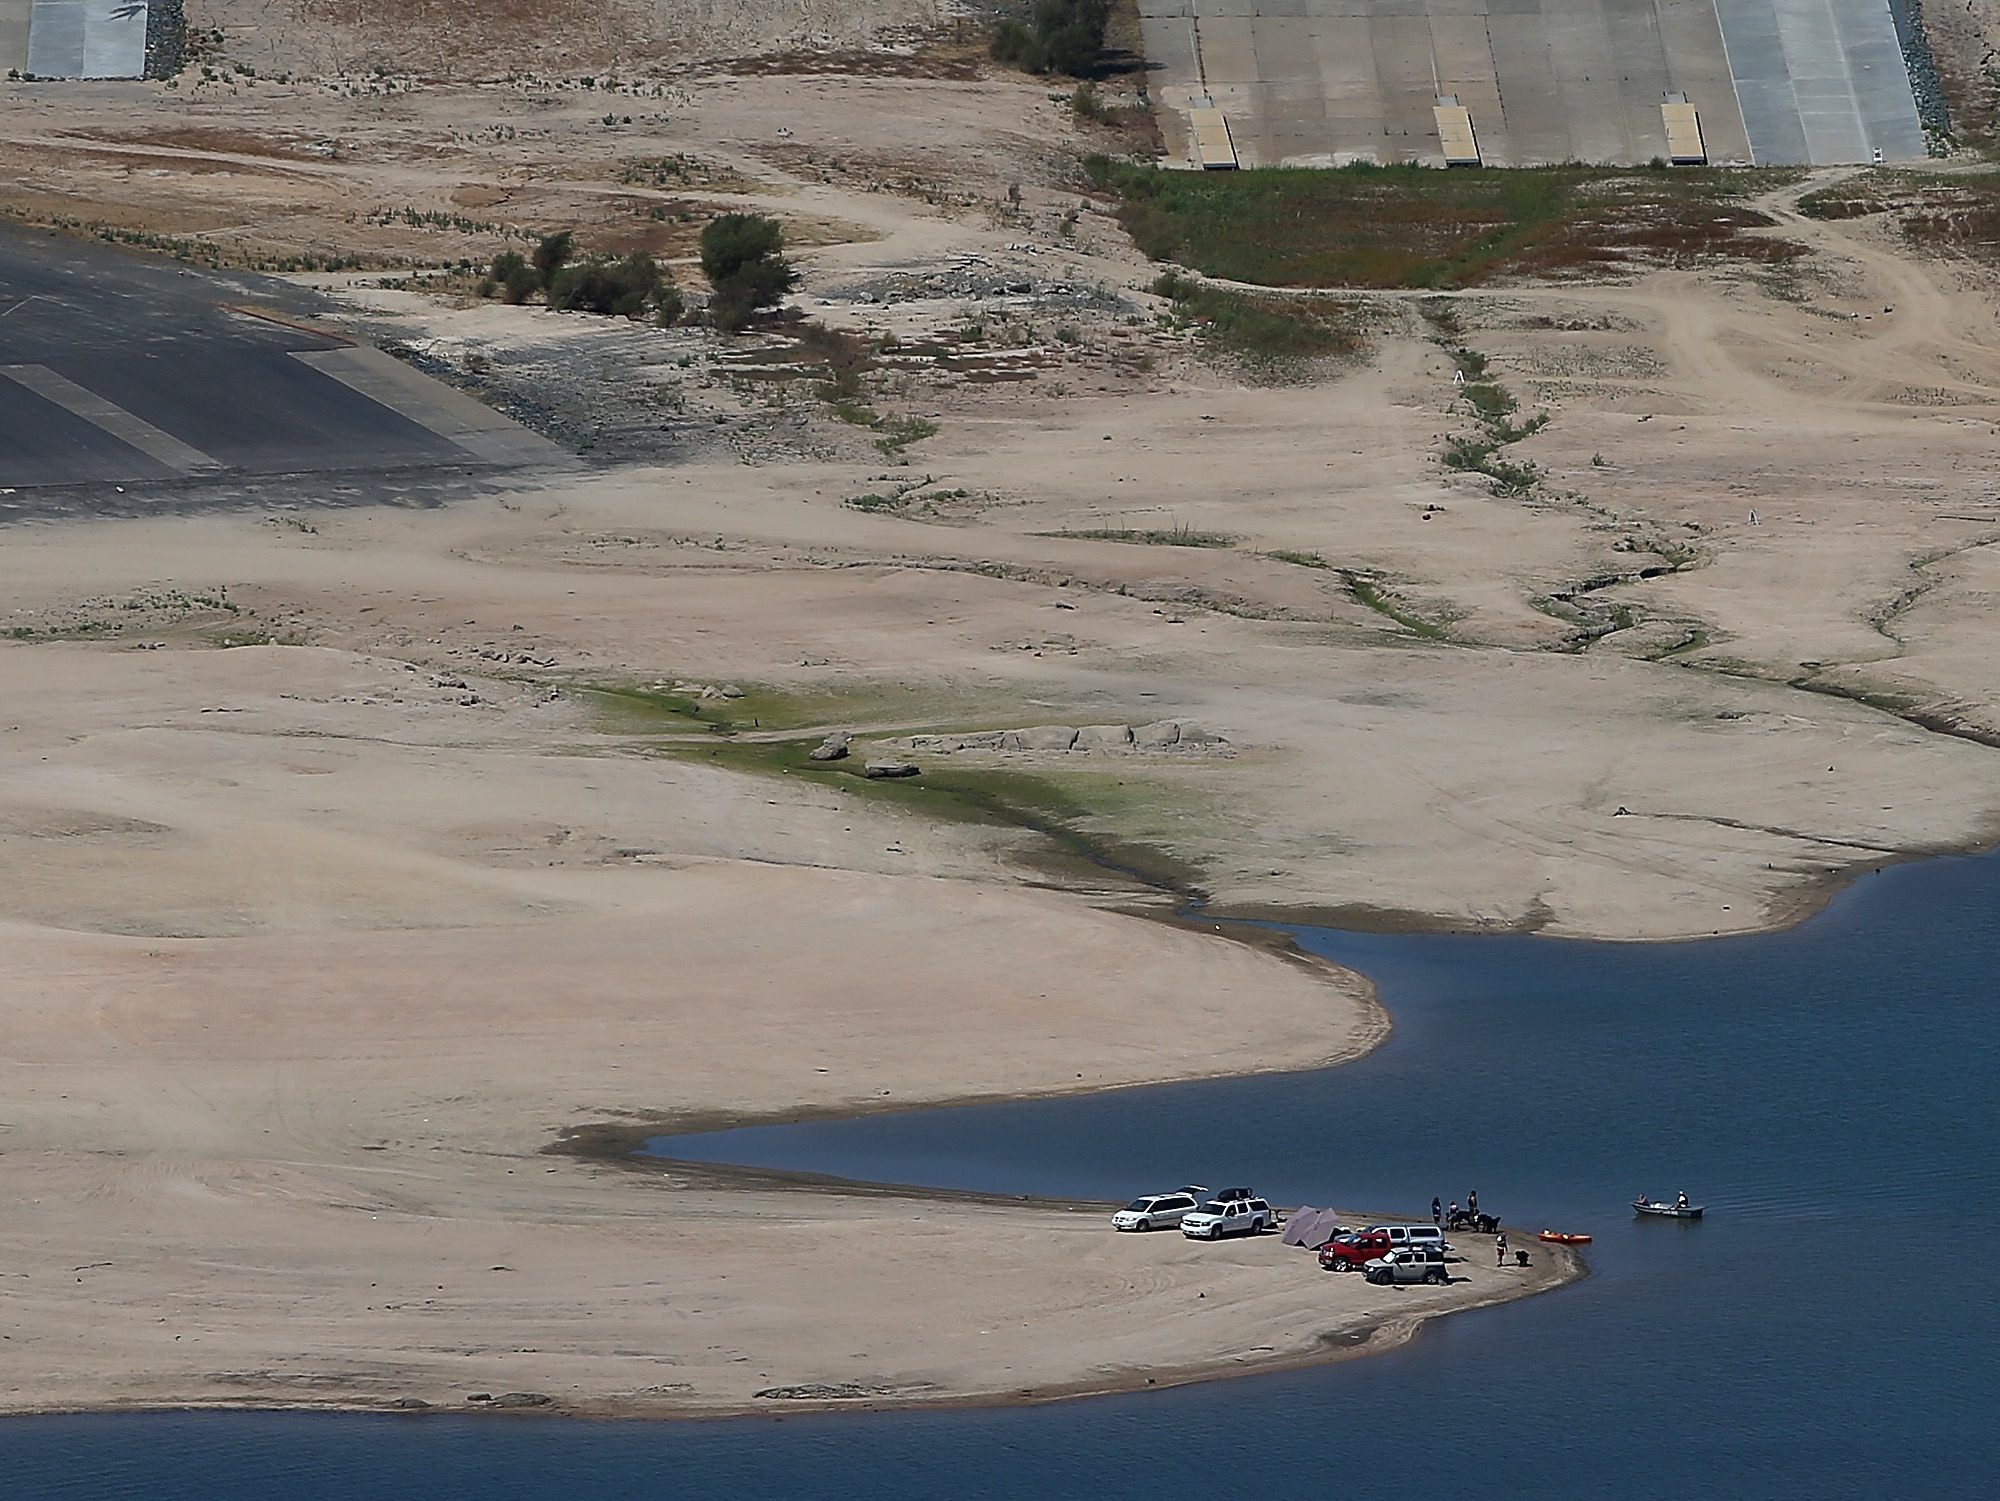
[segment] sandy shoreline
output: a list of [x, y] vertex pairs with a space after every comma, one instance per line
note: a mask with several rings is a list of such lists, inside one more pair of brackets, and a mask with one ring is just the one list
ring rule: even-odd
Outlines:
[[[660, 1416], [1042, 1400], [1350, 1357], [1406, 1340], [1425, 1320], [1582, 1276], [1570, 1253], [1537, 1246], [1527, 1275], [1479, 1264], [1449, 1290], [1370, 1290], [1281, 1245], [1112, 1236], [1099, 1206], [929, 1193], [624, 1160], [637, 1138], [682, 1130], [1333, 1067], [1380, 1044], [1388, 1022], [1368, 983], [1225, 918], [1640, 941], [1763, 931], [1807, 917], [1860, 870], [2000, 839], [1992, 435], [2000, 412], [2000, 321], [1977, 266], [1914, 249], [1891, 211], [1813, 218], [1808, 173], [1746, 205], [1799, 250], [1778, 275], [1756, 259], [1618, 260], [1602, 278], [1368, 299], [1349, 359], [1260, 385], [1163, 303], [1109, 201], [1079, 194], [1076, 156], [1123, 146], [1035, 80], [988, 68], [975, 39], [880, 70], [705, 67], [677, 40], [672, 74], [562, 79], [489, 26], [424, 80], [348, 76], [363, 40], [280, 5], [203, 0], [262, 70], [165, 87], [4, 82], [0, 138], [31, 166], [0, 204], [35, 225], [78, 220], [236, 261], [310, 254], [333, 337], [388, 341], [585, 454], [574, 467], [450, 481], [349, 470], [11, 492], [0, 548], [0, 1278], [7, 1306], [0, 1412], [226, 1407], [476, 1411], [472, 1395], [541, 1394], [517, 1413]], [[587, 246], [648, 247], [696, 292], [695, 237], [710, 214], [778, 213], [804, 272], [798, 308], [865, 368], [839, 404], [791, 324], [743, 338], [516, 307], [402, 279], [573, 224]], [[1445, 462], [1480, 419], [1456, 379], [1472, 368], [1521, 425], [1514, 487]], [[737, 5], [702, 48], [791, 47], [789, 11]], [[879, 784], [805, 758], [829, 731], [922, 775]], [[837, 28], [858, 49], [920, 2]], [[560, 26], [571, 61], [625, 39]]]
[[[1506, 1287], [1451, 1299], [1440, 1306], [1387, 1310], [1320, 1333], [1313, 1347], [1251, 1360], [1219, 1357], [1202, 1362], [1133, 1370], [1127, 1374], [1012, 1391], [970, 1392], [927, 1396], [876, 1394], [812, 1398], [793, 1397], [683, 1405], [614, 1397], [543, 1403], [478, 1402], [446, 1407], [408, 1398], [367, 1400], [344, 1396], [235, 1398], [221, 1395], [97, 1400], [55, 1405], [12, 1403], [0, 1410], [0, 1423], [42, 1416], [163, 1412], [311, 1412], [411, 1417], [475, 1415], [483, 1419], [600, 1421], [691, 1422], [837, 1412], [931, 1411], [1032, 1406], [1169, 1389], [1210, 1382], [1316, 1368], [1392, 1351], [1414, 1340], [1432, 1320], [1558, 1290], [1590, 1276], [1587, 1259], [1575, 1248], [1542, 1244], [1510, 1226], [1509, 1239], [1532, 1245], [1540, 1263]], [[1106, 1217], [1115, 1205], [1078, 1202], [1072, 1208]], [[1407, 1295], [1416, 1289], [1384, 1290]], [[1377, 1216], [1352, 1216], [1371, 1223]]]
[[[1222, 923], [1246, 923], [1325, 928], [1376, 934], [1497, 935], [1541, 935], [1574, 941], [1643, 944], [1700, 942], [1724, 932], [1651, 935], [1620, 933], [1548, 933], [1546, 923], [1529, 916], [1512, 922], [1470, 922], [1450, 915], [1414, 909], [1392, 909], [1355, 905], [1334, 906], [1253, 902], [1212, 906], [1204, 903], [1188, 915], [1197, 923], [1205, 916]], [[1902, 865], [1941, 859], [1980, 857], [2000, 849], [2000, 815], [1996, 815], [1994, 826], [1958, 840], [1858, 859], [1846, 865], [1835, 865], [1801, 879], [1769, 898], [1758, 920], [1730, 927], [1726, 937], [1778, 932], [1812, 920], [1861, 879]]]
[[[340, 1396], [235, 1399], [227, 1396], [98, 1400], [61, 1405], [14, 1403], [0, 1410], [0, 1423], [62, 1415], [217, 1411], [236, 1412], [308, 1412], [410, 1417], [475, 1415], [483, 1419], [676, 1423], [841, 1412], [931, 1411], [1032, 1406], [1173, 1389], [1190, 1385], [1315, 1368], [1392, 1351], [1414, 1340], [1431, 1320], [1557, 1290], [1589, 1277], [1588, 1263], [1576, 1249], [1534, 1244], [1546, 1256], [1536, 1274], [1498, 1291], [1457, 1299], [1438, 1307], [1387, 1311], [1336, 1330], [1323, 1331], [1315, 1347], [1249, 1361], [1216, 1357], [1208, 1362], [1137, 1370], [1126, 1375], [1008, 1392], [973, 1392], [926, 1397], [873, 1394], [836, 1397], [725, 1401], [709, 1406], [675, 1406], [649, 1400], [601, 1398], [561, 1403], [482, 1402], [447, 1408], [405, 1398], [372, 1401]], [[1113, 1205], [1077, 1205], [1107, 1214]]]

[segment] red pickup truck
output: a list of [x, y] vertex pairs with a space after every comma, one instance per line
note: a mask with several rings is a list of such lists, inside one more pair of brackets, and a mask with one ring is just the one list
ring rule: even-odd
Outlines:
[[1380, 1232], [1357, 1232], [1338, 1236], [1319, 1249], [1319, 1262], [1323, 1269], [1341, 1271], [1358, 1270], [1367, 1262], [1386, 1254], [1393, 1244], [1390, 1236]]

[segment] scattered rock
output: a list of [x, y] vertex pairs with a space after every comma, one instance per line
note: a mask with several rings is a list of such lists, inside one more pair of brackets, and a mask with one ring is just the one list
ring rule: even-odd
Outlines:
[[993, 731], [958, 735], [921, 735], [909, 737], [906, 743], [912, 751], [926, 751], [938, 753], [950, 753], [963, 750], [1002, 750], [1003, 732]]
[[893, 743], [914, 753], [947, 754], [963, 751], [1007, 752], [1120, 753], [1134, 751], [1201, 753], [1218, 751], [1229, 744], [1228, 739], [1193, 720], [1163, 720], [1135, 728], [1125, 724], [1105, 724], [1076, 727], [1049, 725], [1014, 730], [986, 731], [955, 735], [945, 734], [915, 735]]
[[1076, 741], [1077, 731], [1074, 727], [1054, 725], [1027, 728], [1003, 734], [1003, 748], [1042, 751], [1068, 751]]
[[897, 1394], [898, 1388], [886, 1385], [857, 1382], [837, 1383], [805, 1383], [767, 1388], [753, 1393], [756, 1399], [806, 1400], [844, 1400]]
[[920, 770], [915, 764], [905, 761], [881, 759], [870, 759], [863, 764], [863, 775], [870, 779], [888, 779], [911, 778], [920, 775]]
[[388, 1404], [390, 1408], [398, 1410], [427, 1410], [433, 1405], [426, 1400], [419, 1398], [406, 1396], [395, 1399]]
[[826, 736], [820, 745], [808, 753], [808, 758], [813, 761], [822, 762], [833, 761], [846, 758], [849, 754], [851, 735], [847, 732], [835, 732]]
[[1093, 725], [1081, 727], [1076, 733], [1073, 749], [1086, 751], [1129, 748], [1135, 741], [1135, 732], [1131, 726], [1122, 724], [1109, 725]]
[[490, 1405], [495, 1408], [526, 1408], [547, 1406], [552, 1404], [554, 1399], [550, 1395], [536, 1392], [509, 1392], [490, 1399]]
[[1201, 749], [1227, 743], [1226, 738], [1209, 730], [1194, 720], [1163, 720], [1138, 727], [1134, 733], [1135, 743], [1140, 749], [1161, 750]]

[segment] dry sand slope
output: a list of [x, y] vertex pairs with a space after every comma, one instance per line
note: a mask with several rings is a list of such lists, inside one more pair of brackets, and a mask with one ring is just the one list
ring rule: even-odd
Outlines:
[[[1409, 296], [1374, 299], [1368, 357], [1317, 384], [1248, 388], [1151, 323], [1150, 269], [1062, 184], [1075, 128], [1042, 86], [994, 79], [687, 77], [614, 143], [595, 91], [425, 89], [353, 103], [335, 87], [215, 85], [201, 101], [26, 92], [0, 134], [43, 153], [25, 197], [271, 245], [473, 254], [485, 231], [371, 224], [360, 204], [644, 221], [665, 200], [766, 205], [811, 228], [806, 304], [818, 317], [915, 341], [1007, 312], [1026, 381], [953, 380], [915, 364], [875, 376], [884, 412], [938, 424], [895, 454], [801, 398], [732, 376], [705, 334], [647, 332], [332, 278], [372, 319], [505, 392], [640, 393], [622, 431], [678, 434], [678, 461], [620, 463], [427, 512], [314, 508], [10, 528], [0, 539], [0, 1049], [6, 1405], [439, 1401], [524, 1389], [594, 1410], [709, 1411], [842, 1394], [865, 1401], [1050, 1394], [1307, 1357], [1568, 1274], [1561, 1257], [1417, 1298], [1318, 1277], [1295, 1251], [1110, 1237], [1092, 1212], [691, 1183], [540, 1150], [570, 1130], [1040, 1092], [1338, 1061], [1368, 1047], [1383, 1023], [1356, 979], [1117, 910], [1157, 895], [1070, 850], [1051, 875], [1045, 840], [936, 789], [1000, 796], [1239, 909], [1281, 906], [1640, 939], [1746, 929], [1784, 918], [1846, 866], [1989, 838], [2000, 799], [1990, 603], [1999, 523], [1985, 479], [2000, 403], [1989, 296], [1968, 269], [1914, 258], [1875, 220], [1823, 225], [1767, 205], [1814, 256], [1779, 295], [1725, 266], [1453, 297], [1465, 338], [1550, 426], [1519, 446], [1547, 472], [1530, 496], [1501, 497], [1436, 460], [1466, 419], [1445, 348]], [[1144, 749], [1042, 733], [1017, 751], [906, 749], [910, 735], [1176, 722], [1222, 737]], [[806, 775], [803, 750], [831, 727], [925, 767], [916, 791]], [[695, 715], [611, 713], [585, 684], [676, 684], [743, 732], [718, 738]], [[687, 152], [708, 187], [630, 185], [629, 161]], [[1101, 532], [1219, 534], [1200, 548], [1107, 540]], [[835, 149], [815, 156], [789, 134], [803, 107]]]
[[[906, 1398], [1094, 1387], [1217, 1364], [1295, 1358], [1327, 1335], [1506, 1294], [1498, 1274], [1416, 1301], [1362, 1290], [1318, 1298], [1297, 1254], [1269, 1244], [1204, 1257], [1174, 1238], [1111, 1240], [1098, 1214], [726, 1189], [661, 1194], [662, 1178], [536, 1154], [563, 1129], [639, 1106], [673, 1120], [1086, 1086], [1340, 1059], [1368, 1046], [1381, 1024], [1358, 987], [1317, 968], [1012, 885], [983, 850], [916, 823], [695, 767], [564, 751], [536, 696], [471, 707], [394, 664], [306, 648], [154, 653], [8, 647], [0, 655], [7, 724], [0, 844], [14, 921], [0, 940], [7, 1090], [0, 1177], [13, 1208], [0, 1239], [8, 1280], [6, 1405], [20, 1409], [189, 1402], [462, 1402], [471, 1392], [539, 1391], [580, 1410], [702, 1410], [737, 1405], [766, 1387], [833, 1385]], [[1211, 1297], [1229, 1324], [1187, 1321]], [[1050, 1319], [1088, 1339], [1047, 1341]]]

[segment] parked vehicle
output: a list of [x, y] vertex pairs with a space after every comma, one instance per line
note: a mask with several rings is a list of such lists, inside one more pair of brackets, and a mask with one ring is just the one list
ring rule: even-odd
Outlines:
[[1179, 1224], [1185, 1215], [1196, 1208], [1201, 1201], [1198, 1196], [1203, 1192], [1197, 1185], [1170, 1193], [1142, 1196], [1114, 1214], [1110, 1220], [1114, 1228], [1123, 1231], [1147, 1231]]
[[1379, 1224], [1365, 1227], [1365, 1233], [1378, 1233], [1386, 1235], [1392, 1245], [1401, 1246], [1405, 1245], [1432, 1246], [1441, 1249], [1448, 1249], [1442, 1229], [1433, 1224]]
[[1433, 1245], [1419, 1246], [1407, 1245], [1389, 1251], [1385, 1255], [1367, 1262], [1362, 1269], [1368, 1282], [1378, 1284], [1443, 1284], [1449, 1280], [1443, 1249]]
[[1217, 1239], [1229, 1236], [1258, 1233], [1276, 1223], [1275, 1213], [1264, 1199], [1248, 1199], [1211, 1200], [1183, 1216], [1180, 1222], [1182, 1233], [1191, 1238]]
[[1319, 1261], [1322, 1269], [1338, 1271], [1356, 1271], [1370, 1261], [1381, 1257], [1394, 1248], [1388, 1236], [1378, 1233], [1354, 1232], [1336, 1237], [1320, 1248]]

